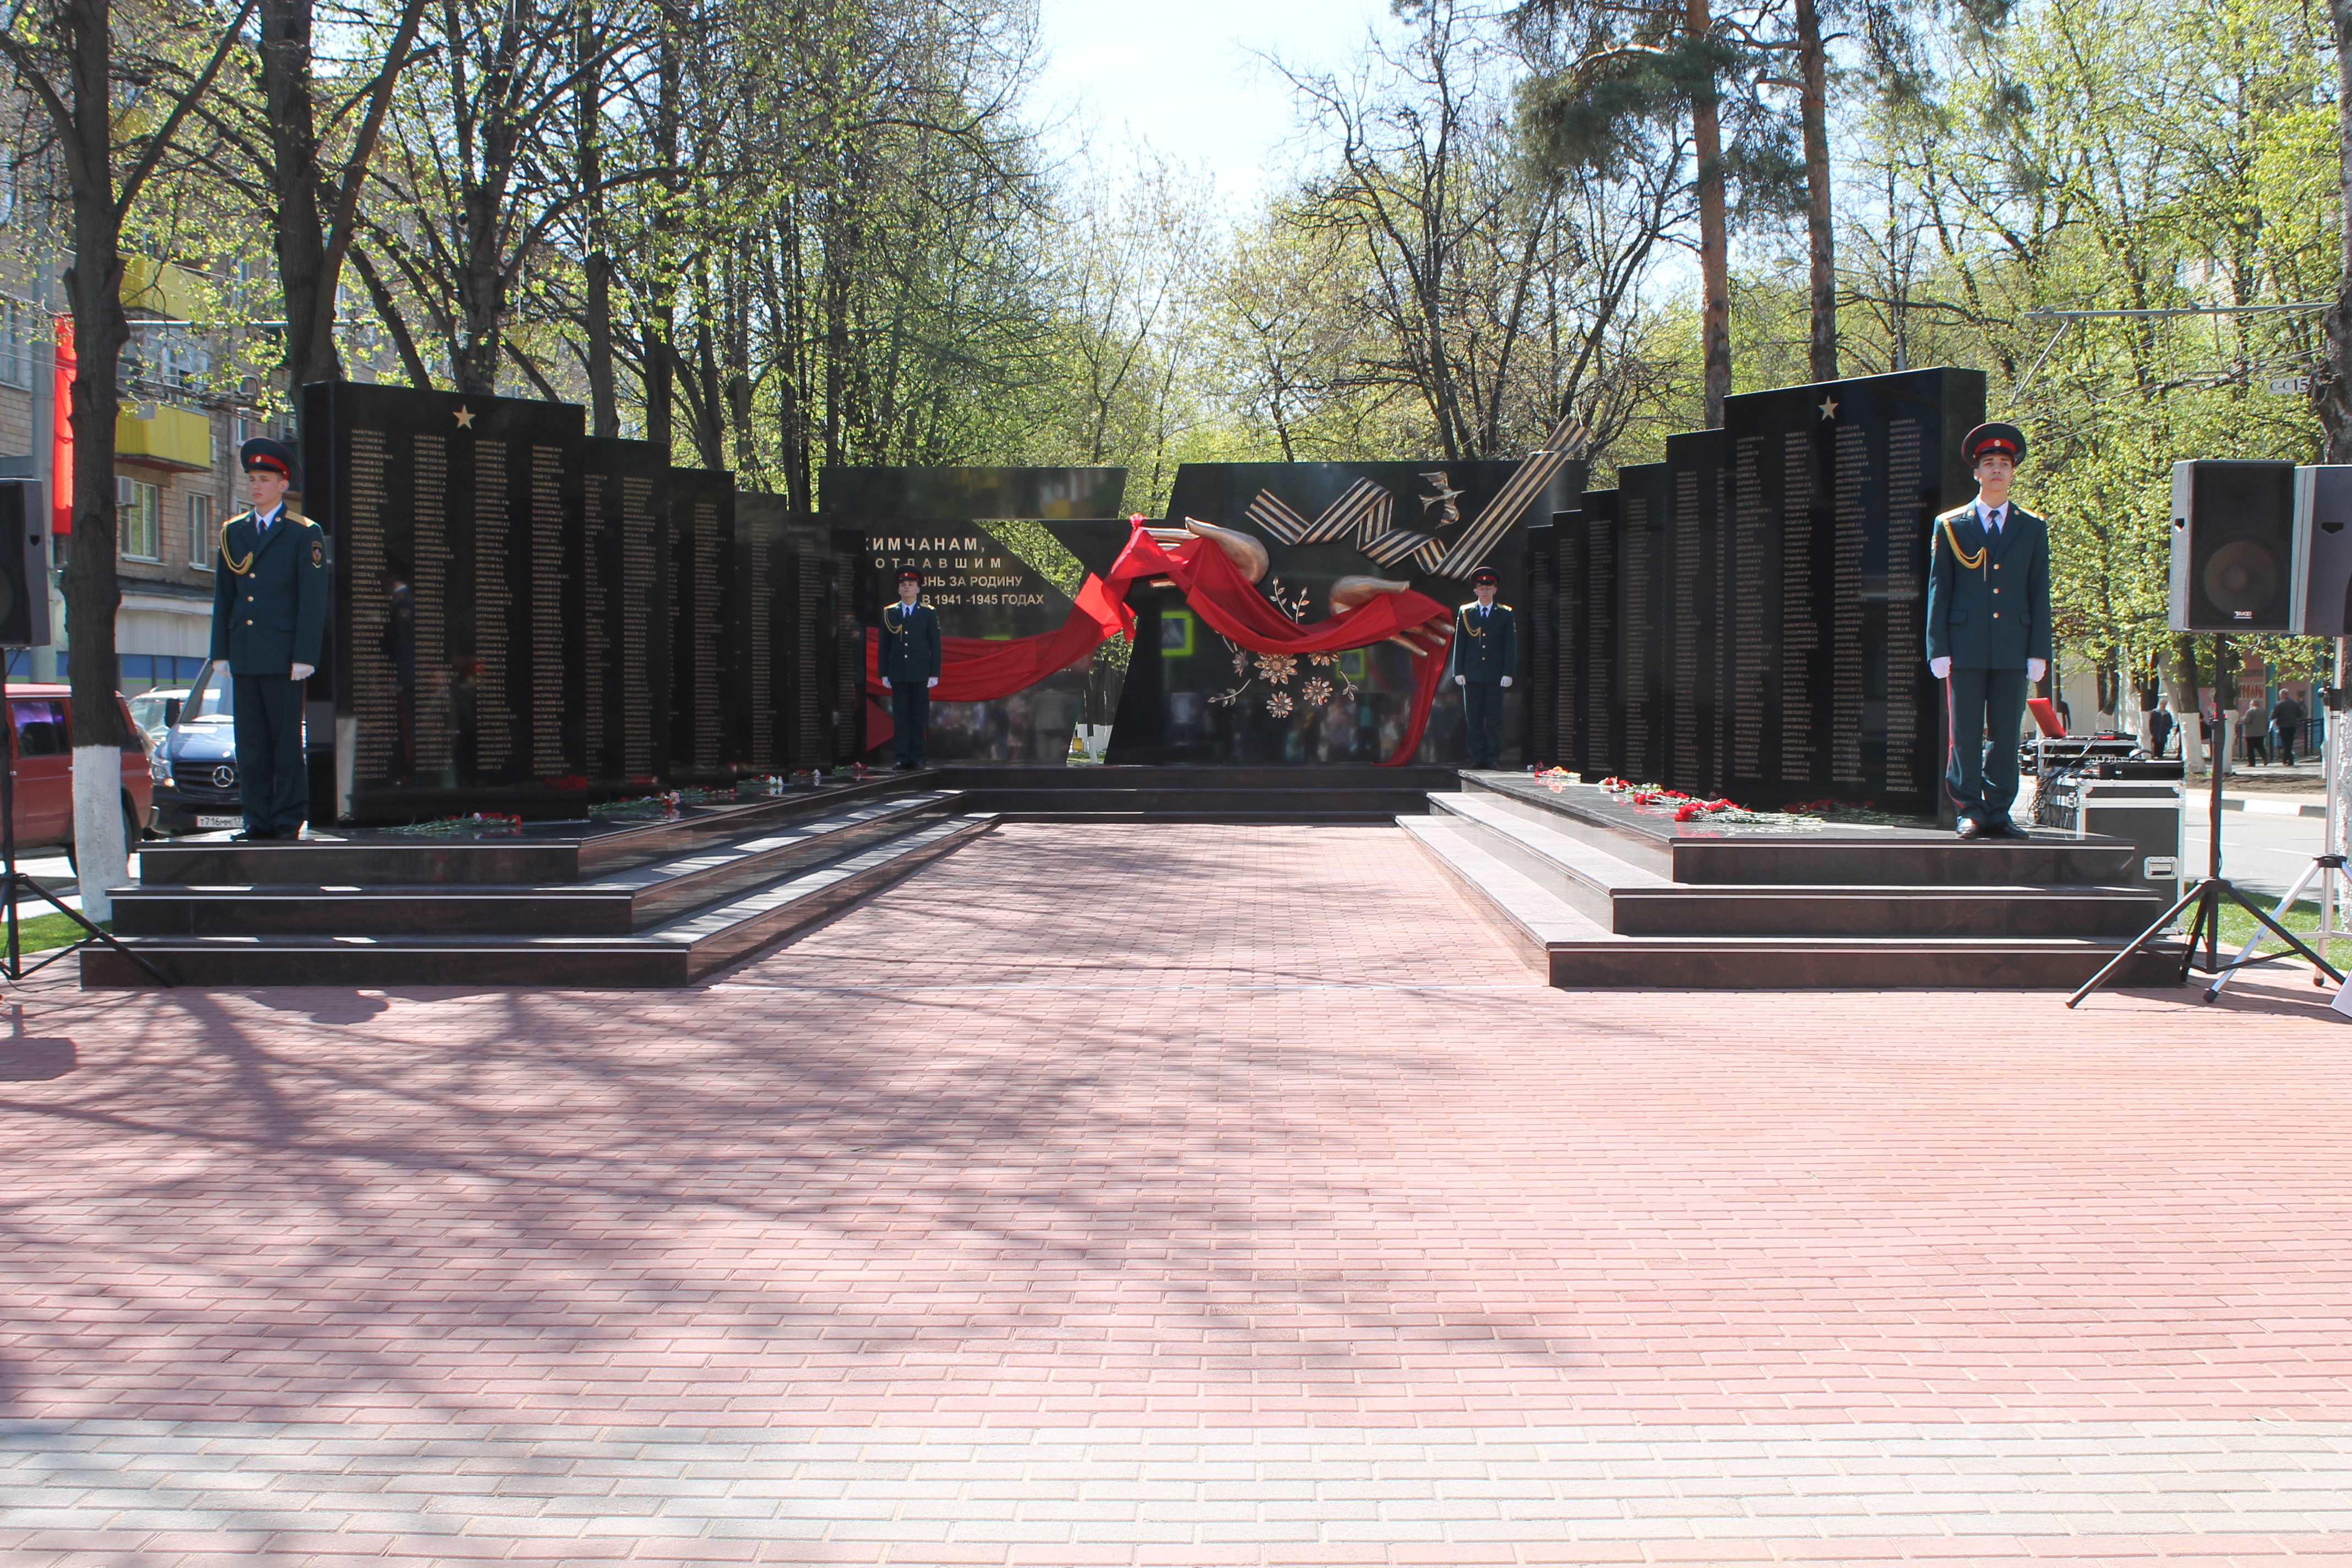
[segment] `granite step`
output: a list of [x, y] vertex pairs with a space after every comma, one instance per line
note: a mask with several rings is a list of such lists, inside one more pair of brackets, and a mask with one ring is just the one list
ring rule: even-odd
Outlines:
[[910, 773], [687, 807], [676, 817], [635, 823], [612, 820], [528, 823], [520, 833], [501, 832], [475, 837], [438, 838], [343, 828], [299, 841], [237, 845], [225, 833], [149, 842], [142, 847], [142, 883], [215, 886], [495, 884], [541, 886], [578, 881], [676, 858], [701, 847], [800, 819], [835, 814], [846, 805], [942, 791], [935, 775]]
[[1240, 789], [1173, 790], [1161, 788], [1039, 791], [982, 788], [963, 792], [972, 808], [994, 811], [1014, 820], [1080, 822], [1114, 819], [1141, 822], [1201, 823], [1220, 822], [1268, 824], [1358, 822], [1385, 823], [1397, 815], [1426, 809], [1428, 792], [1354, 789], [1314, 793]]
[[1307, 763], [1295, 764], [1045, 766], [956, 764], [939, 769], [941, 783], [965, 792], [972, 808], [995, 811], [1023, 822], [1129, 822], [1263, 824], [1385, 824], [1398, 814], [1423, 812], [1429, 794], [1459, 788], [1454, 769]]
[[[526, 932], [545, 937], [627, 936], [761, 885], [794, 869], [811, 868], [899, 834], [958, 805], [956, 793], [933, 790], [852, 803], [832, 814], [769, 824], [746, 833], [740, 813], [737, 837], [701, 845], [666, 860], [615, 870], [594, 881], [532, 886], [499, 883], [158, 885], [151, 878], [114, 895], [117, 932], [147, 936], [332, 935], [469, 936]], [[298, 854], [277, 858], [291, 869], [308, 863]], [[321, 847], [320, 858], [339, 858], [332, 847]]]
[[1636, 808], [1592, 785], [1549, 783], [1521, 774], [1464, 773], [1464, 789], [1662, 877], [1685, 884], [1916, 887], [2125, 886], [2134, 882], [2137, 849], [2126, 840], [2035, 832], [2023, 838], [1963, 842], [1947, 829], [1840, 823], [1811, 828], [1718, 828], [1703, 820], [1677, 825], [1665, 811]]
[[1617, 934], [1781, 937], [2132, 937], [2147, 928], [2167, 907], [2161, 897], [2143, 888], [2101, 886], [1830, 884], [1809, 886], [1681, 883], [1655, 874], [1554, 826], [1564, 818], [1520, 810], [1494, 793], [1475, 791], [1431, 799], [1433, 812], [1454, 820], [1480, 847], [1597, 923]]
[[[275, 934], [128, 937], [124, 942], [181, 984], [206, 986], [450, 984], [581, 988], [667, 987], [687, 984], [791, 939], [992, 829], [998, 819], [988, 814], [959, 814], [930, 818], [814, 868], [801, 867], [710, 905], [630, 936], [352, 934]], [[85, 988], [148, 986], [154, 983], [135, 965], [100, 946], [79, 954]]]
[[[1631, 934], [1612, 931], [1484, 846], [1467, 818], [1440, 812], [1397, 822], [1505, 942], [1558, 988], [1765, 989], [2074, 989], [2114, 958], [2130, 939], [2091, 937], [1752, 936]], [[2176, 986], [2182, 947], [2170, 939], [2137, 956], [2114, 983], [2137, 986]]]

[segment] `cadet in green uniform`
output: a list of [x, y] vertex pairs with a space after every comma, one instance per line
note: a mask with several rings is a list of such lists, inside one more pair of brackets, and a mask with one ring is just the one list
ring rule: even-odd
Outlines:
[[909, 567], [898, 573], [898, 602], [884, 609], [878, 658], [881, 679], [890, 693], [897, 770], [913, 770], [925, 766], [929, 690], [938, 684], [942, 667], [942, 647], [936, 610], [919, 602], [921, 574]]
[[1454, 683], [1461, 688], [1470, 767], [1490, 770], [1501, 766], [1503, 690], [1510, 687], [1517, 666], [1516, 617], [1511, 606], [1496, 603], [1499, 579], [1491, 568], [1480, 567], [1472, 574], [1475, 599], [1458, 607], [1451, 654]]
[[325, 534], [314, 521], [287, 515], [283, 500], [296, 472], [291, 452], [278, 441], [260, 437], [245, 443], [240, 452], [252, 509], [224, 523], [220, 536], [210, 650], [217, 680], [224, 662], [232, 681], [234, 739], [245, 826], [240, 840], [298, 838], [308, 812], [308, 774], [303, 745], [304, 684], [318, 664], [329, 596], [329, 572]]
[[2010, 424], [1990, 423], [1976, 426], [1962, 441], [1980, 488], [1976, 500], [1937, 518], [1930, 542], [1931, 564], [1926, 638], [1929, 669], [1945, 687], [1949, 742], [1945, 782], [1957, 808], [1962, 839], [2028, 836], [2009, 816], [2019, 787], [2018, 740], [2030, 685], [2044, 676], [2052, 652], [2048, 534], [2043, 520], [2016, 506], [2008, 499], [2016, 462], [2026, 454], [2025, 437]]

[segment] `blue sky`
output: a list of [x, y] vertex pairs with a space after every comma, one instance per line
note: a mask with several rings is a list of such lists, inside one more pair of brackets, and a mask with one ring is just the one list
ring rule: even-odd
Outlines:
[[1357, 53], [1370, 27], [1392, 26], [1387, 0], [1167, 0], [1156, 5], [1126, 0], [1040, 0], [1040, 45], [1046, 60], [1031, 97], [1033, 117], [1056, 125], [1047, 145], [1062, 156], [1081, 155], [1113, 176], [1134, 163], [1131, 147], [1145, 146], [1213, 181], [1220, 205], [1236, 216], [1251, 208], [1297, 166], [1295, 107], [1287, 86], [1253, 50], [1272, 53], [1304, 68], [1336, 69]]

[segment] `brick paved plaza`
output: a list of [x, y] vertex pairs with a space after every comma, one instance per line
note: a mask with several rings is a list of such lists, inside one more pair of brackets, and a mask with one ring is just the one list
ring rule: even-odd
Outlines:
[[688, 993], [90, 993], [43, 983], [16, 994], [2, 1078], [0, 1561], [32, 1563], [334, 1563], [364, 1558], [854, 1563], [2352, 1562], [2352, 1034], [2298, 974], [2254, 981], [2212, 1009], [2188, 992], [2106, 995], [2071, 1014], [2046, 994], [1574, 994], [1547, 989], [1392, 829], [1008, 826], [782, 952]]

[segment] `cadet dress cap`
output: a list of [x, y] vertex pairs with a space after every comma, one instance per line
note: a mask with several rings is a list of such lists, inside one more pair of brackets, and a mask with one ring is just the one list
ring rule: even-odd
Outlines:
[[1498, 575], [1493, 568], [1482, 566], [1474, 570], [1470, 581], [1474, 586], [1485, 584], [1499, 584]]
[[2027, 446], [2022, 433], [2011, 424], [1993, 422], [1979, 425], [1969, 431], [1962, 441], [1964, 459], [1972, 468], [1983, 455], [1995, 453], [2005, 454], [2015, 463], [2026, 457]]
[[919, 586], [923, 580], [921, 572], [916, 568], [907, 567], [899, 570], [897, 574], [897, 582], [901, 583], [913, 582]]
[[240, 448], [241, 468], [248, 473], [257, 469], [274, 471], [292, 481], [295, 475], [295, 462], [291, 452], [284, 444], [265, 436], [247, 439]]

